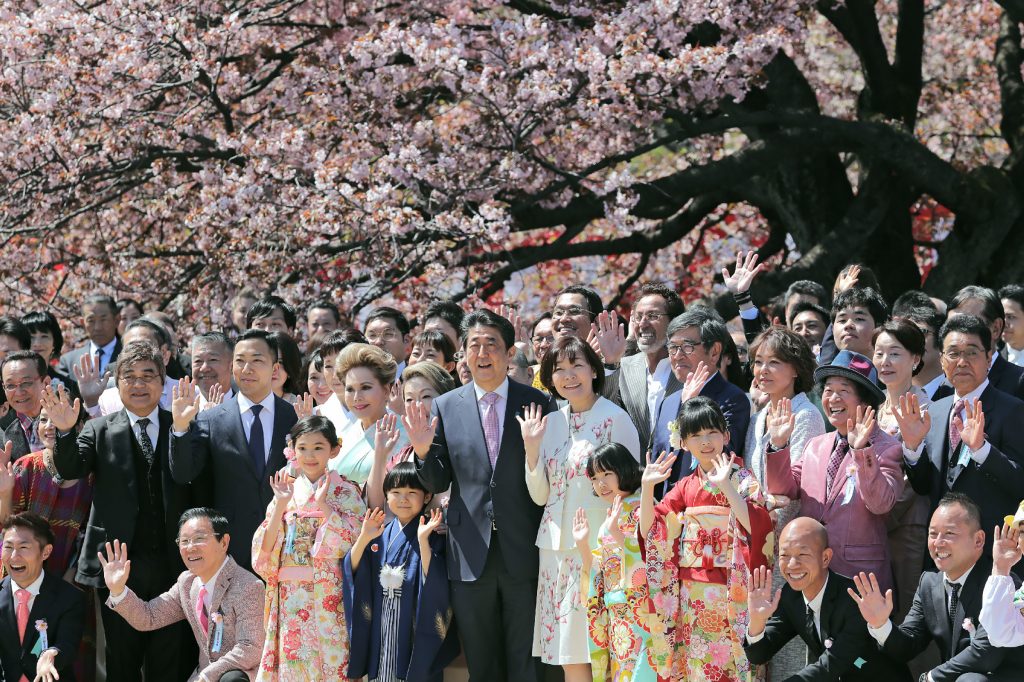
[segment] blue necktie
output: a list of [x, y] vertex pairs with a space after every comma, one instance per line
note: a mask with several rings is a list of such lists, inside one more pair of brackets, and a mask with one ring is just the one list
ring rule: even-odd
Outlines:
[[265, 438], [263, 425], [260, 417], [260, 413], [263, 408], [261, 404], [255, 404], [250, 408], [254, 418], [250, 431], [248, 446], [249, 455], [253, 463], [258, 478], [262, 479], [265, 469]]

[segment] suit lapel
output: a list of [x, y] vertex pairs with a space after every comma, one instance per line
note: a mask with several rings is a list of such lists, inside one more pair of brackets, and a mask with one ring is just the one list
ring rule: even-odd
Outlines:
[[[846, 469], [852, 462], [852, 452], [848, 449], [846, 454], [841, 462], [832, 488], [826, 499], [826, 509], [831, 507], [842, 493], [845, 486], [845, 476], [843, 475]], [[828, 490], [828, 463], [832, 454], [837, 446], [839, 437], [838, 432], [835, 432], [831, 447], [828, 452], [827, 456], [823, 458], [821, 475], [821, 479], [824, 483], [823, 490]]]
[[11, 641], [17, 640], [18, 636], [17, 622], [15, 608], [13, 598], [13, 592], [11, 587], [12, 579], [8, 576], [3, 579], [2, 586], [0, 586], [0, 634], [2, 634], [2, 630], [9, 630]]
[[819, 615], [820, 627], [820, 639], [823, 644], [826, 640], [830, 639], [832, 624], [831, 620], [837, 611], [834, 604], [840, 590], [839, 580], [835, 574], [829, 572], [829, 577], [826, 585]]
[[258, 479], [255, 468], [248, 454], [248, 443], [242, 423], [242, 418], [237, 393], [231, 400], [223, 403], [223, 410], [219, 417], [221, 427], [225, 430], [227, 442], [237, 443], [239, 448], [239, 457], [245, 461], [245, 469], [253, 479]]
[[[487, 467], [491, 468], [488, 456], [480, 411], [476, 399], [475, 386], [472, 382], [459, 389], [458, 399], [459, 403], [456, 413], [464, 416], [459, 425], [464, 431], [465, 440], [472, 444], [479, 444], [483, 446], [481, 450]], [[474, 446], [473, 451], [477, 451]]]
[[227, 556], [223, 567], [220, 574], [217, 579], [213, 595], [211, 597], [211, 603], [210, 612], [211, 614], [221, 610], [221, 606], [224, 598], [234, 576], [237, 565], [230, 556]]
[[521, 429], [515, 415], [520, 414], [525, 406], [517, 382], [509, 381], [509, 387], [504, 416], [501, 440], [499, 447], [499, 453], [495, 470], [505, 456], [513, 453], [512, 442], [515, 438], [515, 434], [520, 433]]
[[108, 430], [111, 447], [107, 456], [115, 459], [115, 468], [121, 471], [124, 477], [132, 508], [137, 508], [138, 498], [134, 452], [135, 444], [127, 411], [123, 408], [110, 420]]
[[951, 636], [946, 599], [945, 581], [943, 573], [939, 572], [934, 574], [933, 585], [929, 595], [931, 606], [936, 616], [936, 620], [939, 638], [939, 641], [945, 643], [945, 647], [944, 657], [949, 655], [951, 644]]
[[44, 579], [39, 593], [34, 600], [30, 612], [24, 640], [22, 644], [22, 655], [27, 654], [35, 645], [40, 636], [35, 627], [36, 621], [45, 619], [46, 614], [50, 612], [50, 607], [54, 598], [54, 581], [60, 579], [48, 574], [44, 574]]

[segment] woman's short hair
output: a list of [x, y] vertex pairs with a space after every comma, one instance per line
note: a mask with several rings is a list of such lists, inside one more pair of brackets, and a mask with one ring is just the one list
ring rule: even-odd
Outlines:
[[51, 312], [45, 311], [36, 311], [25, 314], [20, 320], [30, 333], [49, 333], [53, 340], [53, 351], [54, 357], [58, 357], [61, 353], [63, 346], [63, 337], [58, 320]]
[[[684, 439], [697, 434], [704, 430], [717, 430], [725, 433], [729, 433], [727, 420], [717, 402], [705, 396], [697, 396], [686, 401], [681, 405], [678, 421], [680, 438]], [[738, 447], [734, 443], [733, 447]]]
[[801, 393], [809, 391], [813, 388], [813, 375], [817, 365], [813, 354], [803, 337], [784, 327], [773, 325], [757, 336], [749, 348], [748, 357], [751, 368], [758, 352], [763, 350], [774, 355], [780, 360], [793, 368], [797, 374], [794, 385], [794, 393]]
[[412, 345], [422, 347], [426, 346], [438, 351], [442, 354], [445, 362], [454, 362], [456, 349], [449, 336], [435, 329], [420, 331], [414, 338]]
[[428, 382], [439, 395], [449, 392], [457, 387], [456, 382], [448, 371], [433, 361], [424, 361], [406, 367], [402, 379], [403, 383], [413, 378], [421, 378]]
[[639, 464], [626, 447], [618, 443], [604, 443], [595, 449], [587, 461], [587, 476], [593, 480], [597, 472], [607, 471], [613, 473], [617, 476], [619, 489], [624, 492], [633, 493], [640, 487], [642, 472]]
[[[872, 338], [872, 347], [876, 343], [878, 338], [884, 332], [891, 336], [912, 354], [923, 358], [925, 351], [925, 336], [919, 327], [911, 321], [905, 318], [893, 318], [875, 329]], [[923, 366], [923, 359], [919, 359], [918, 363], [914, 366], [912, 375], [916, 376]]]
[[576, 337], [564, 337], [557, 340], [555, 344], [542, 360], [540, 366], [540, 380], [542, 384], [550, 393], [558, 398], [563, 398], [554, 387], [552, 377], [558, 362], [564, 359], [573, 362], [581, 356], [594, 371], [596, 375], [591, 383], [595, 394], [600, 395], [603, 389], [605, 376], [602, 362], [590, 345]]
[[302, 435], [318, 434], [322, 435], [332, 446], [338, 442], [338, 435], [333, 423], [326, 417], [318, 415], [312, 415], [299, 420], [292, 428], [289, 434], [290, 441], [294, 444]]
[[394, 383], [397, 373], [397, 363], [390, 354], [376, 346], [360, 343], [354, 343], [345, 347], [338, 356], [335, 363], [335, 370], [336, 376], [340, 381], [344, 382], [346, 374], [352, 369], [361, 367], [369, 369], [382, 385], [389, 386]]

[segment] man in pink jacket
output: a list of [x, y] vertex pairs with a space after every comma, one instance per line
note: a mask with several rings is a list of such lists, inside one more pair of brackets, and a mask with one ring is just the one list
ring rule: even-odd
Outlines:
[[227, 554], [229, 542], [227, 519], [219, 512], [209, 508], [194, 508], [185, 512], [180, 519], [177, 539], [182, 558], [188, 570], [182, 573], [169, 591], [146, 603], [126, 587], [130, 569], [127, 545], [115, 540], [114, 545], [106, 544], [106, 556], [99, 555], [110, 596], [106, 604], [137, 630], [147, 631], [161, 628], [184, 619], [190, 624], [199, 647], [199, 663], [189, 682], [250, 682], [255, 679], [264, 640], [263, 619], [264, 585], [258, 578], [241, 567]]
[[788, 443], [793, 421], [788, 400], [772, 407], [767, 422], [771, 442], [768, 449], [767, 486], [771, 493], [800, 500], [800, 515], [814, 518], [826, 526], [830, 545], [836, 551], [830, 568], [848, 577], [873, 571], [884, 590], [892, 586], [893, 582], [887, 539], [886, 518], [904, 488], [901, 443], [877, 427], [874, 412], [886, 397], [878, 386], [876, 371], [867, 357], [851, 351], [841, 351], [830, 365], [817, 368], [814, 376], [827, 418], [836, 430], [809, 440], [801, 461], [791, 464]]

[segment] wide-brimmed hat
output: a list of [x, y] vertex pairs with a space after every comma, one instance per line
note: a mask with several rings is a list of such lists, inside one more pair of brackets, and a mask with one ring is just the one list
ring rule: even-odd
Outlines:
[[814, 371], [814, 381], [823, 383], [827, 378], [832, 376], [845, 378], [854, 382], [865, 388], [882, 403], [886, 398], [885, 394], [878, 385], [877, 372], [868, 358], [858, 353], [842, 349], [835, 357], [830, 365], [819, 367]]

